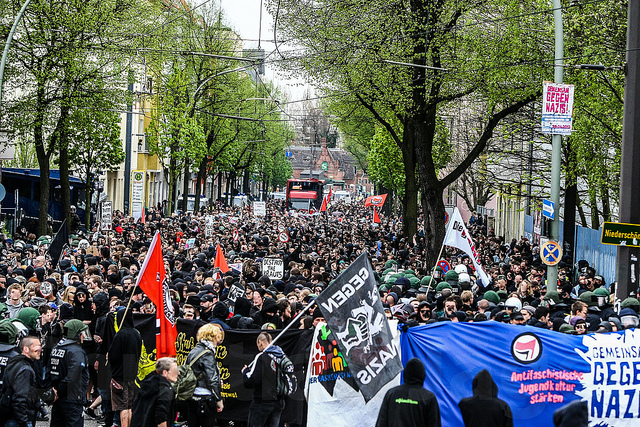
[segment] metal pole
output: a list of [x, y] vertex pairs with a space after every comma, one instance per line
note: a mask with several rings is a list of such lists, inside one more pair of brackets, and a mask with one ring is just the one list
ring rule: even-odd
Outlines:
[[[639, 106], [640, 98], [640, 35], [638, 24], [640, 17], [640, 0], [630, 0], [628, 7], [627, 62], [625, 87], [620, 180], [619, 222], [623, 223], [640, 224], [640, 202], [637, 196], [640, 186], [640, 168], [637, 167], [637, 163], [640, 158], [640, 146], [638, 139], [640, 135], [640, 110]], [[620, 246], [617, 253], [617, 279], [618, 285], [615, 291], [616, 299], [624, 300], [632, 292], [636, 292], [638, 288], [639, 270], [638, 258], [640, 254], [640, 249]]]
[[[551, 193], [550, 198], [555, 207], [554, 219], [551, 220], [549, 236], [550, 240], [559, 241], [559, 225], [560, 189], [561, 155], [562, 135], [552, 135], [552, 159], [551, 182]], [[553, 0], [555, 32], [555, 52], [554, 83], [563, 84], [563, 30], [561, 0]], [[547, 267], [547, 287], [548, 291], [557, 291], [557, 265]]]
[[26, 0], [18, 14], [14, 22], [6, 41], [2, 57], [0, 64], [0, 110], [2, 105], [2, 91], [4, 71], [8, 54], [13, 37], [19, 23], [24, 13], [32, 0]]

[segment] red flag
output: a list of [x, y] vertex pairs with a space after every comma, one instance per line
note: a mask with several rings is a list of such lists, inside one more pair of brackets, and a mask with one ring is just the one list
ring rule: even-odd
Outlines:
[[381, 221], [379, 217], [376, 209], [374, 207], [373, 212], [374, 210], [373, 222], [377, 224], [382, 222]]
[[382, 207], [384, 205], [387, 195], [388, 194], [381, 194], [383, 195], [370, 196], [365, 199], [365, 207], [374, 206], [378, 207]]
[[168, 283], [166, 280], [165, 268], [162, 253], [161, 241], [159, 232], [156, 232], [140, 272], [136, 285], [141, 288], [149, 298], [156, 306], [156, 359], [163, 357], [176, 357], [175, 343], [177, 336], [176, 319], [169, 291]]
[[323, 201], [320, 210], [320, 212], [325, 212], [327, 209], [328, 204], [328, 200], [330, 196], [330, 195], [323, 197]]
[[226, 273], [230, 270], [227, 264], [227, 262], [225, 258], [219, 243], [217, 245], [216, 251], [216, 255], [214, 264], [214, 268], [219, 268], [222, 273]]
[[146, 220], [145, 208], [143, 207], [142, 211], [142, 215], [140, 221], [143, 224], [145, 224]]

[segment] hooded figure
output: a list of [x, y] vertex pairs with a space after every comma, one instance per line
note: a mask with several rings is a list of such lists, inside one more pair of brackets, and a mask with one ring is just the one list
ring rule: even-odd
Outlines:
[[234, 307], [234, 314], [233, 318], [229, 320], [229, 326], [232, 328], [238, 328], [238, 322], [243, 318], [250, 318], [251, 302], [250, 304], [249, 300], [243, 297], [238, 297], [235, 302]]
[[498, 393], [498, 388], [490, 373], [486, 369], [479, 372], [474, 378], [472, 383], [473, 397], [463, 398], [458, 405], [462, 415], [465, 427], [513, 427], [513, 421], [512, 411], [507, 403], [497, 397]]
[[377, 421], [376, 427], [404, 427], [408, 426], [423, 427], [441, 427], [441, 420], [439, 407], [435, 394], [423, 388], [423, 384], [426, 377], [424, 364], [418, 358], [412, 358], [407, 362], [403, 374], [404, 384], [394, 387], [387, 391], [381, 406]]
[[554, 427], [588, 427], [589, 423], [589, 411], [587, 401], [578, 401], [576, 400], [562, 407], [554, 412], [553, 417]]
[[[74, 311], [73, 317], [80, 320], [85, 321], [92, 321], [94, 317], [89, 294], [87, 287], [83, 285], [81, 285], [76, 288], [76, 292], [74, 302]], [[84, 295], [83, 301], [81, 303], [79, 296]]]
[[217, 302], [213, 309], [211, 318], [210, 323], [214, 323], [219, 325], [225, 330], [231, 329], [230, 328], [226, 321], [229, 316], [229, 309], [225, 303], [221, 302]]
[[278, 315], [278, 304], [274, 299], [266, 297], [264, 300], [261, 310], [252, 316], [255, 324], [259, 325], [263, 325], [266, 323], [273, 323], [276, 327], [276, 329], [283, 329], [282, 319]]

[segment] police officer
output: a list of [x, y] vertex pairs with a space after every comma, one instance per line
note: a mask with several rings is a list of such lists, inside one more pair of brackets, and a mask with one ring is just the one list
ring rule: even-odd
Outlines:
[[0, 386], [1, 386], [5, 369], [9, 360], [14, 357], [20, 354], [17, 350], [18, 329], [16, 327], [10, 319], [0, 320]]
[[82, 347], [82, 343], [91, 339], [88, 325], [77, 319], [71, 319], [63, 326], [63, 339], [52, 351], [50, 361], [50, 374], [55, 396], [51, 417], [51, 427], [63, 426], [72, 427], [84, 425], [83, 410], [83, 403], [85, 402], [89, 379], [87, 354]]

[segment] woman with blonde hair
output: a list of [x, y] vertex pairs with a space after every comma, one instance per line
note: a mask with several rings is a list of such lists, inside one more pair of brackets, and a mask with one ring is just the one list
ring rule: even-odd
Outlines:
[[68, 286], [64, 291], [62, 295], [62, 301], [65, 303], [74, 304], [75, 297], [76, 287], [72, 286]]
[[210, 323], [202, 326], [197, 333], [197, 344], [191, 351], [187, 357], [186, 364], [190, 365], [195, 375], [198, 379], [193, 397], [188, 402], [188, 426], [214, 427], [216, 413], [223, 410], [220, 375], [215, 357], [217, 345], [224, 341], [224, 332], [219, 325]]

